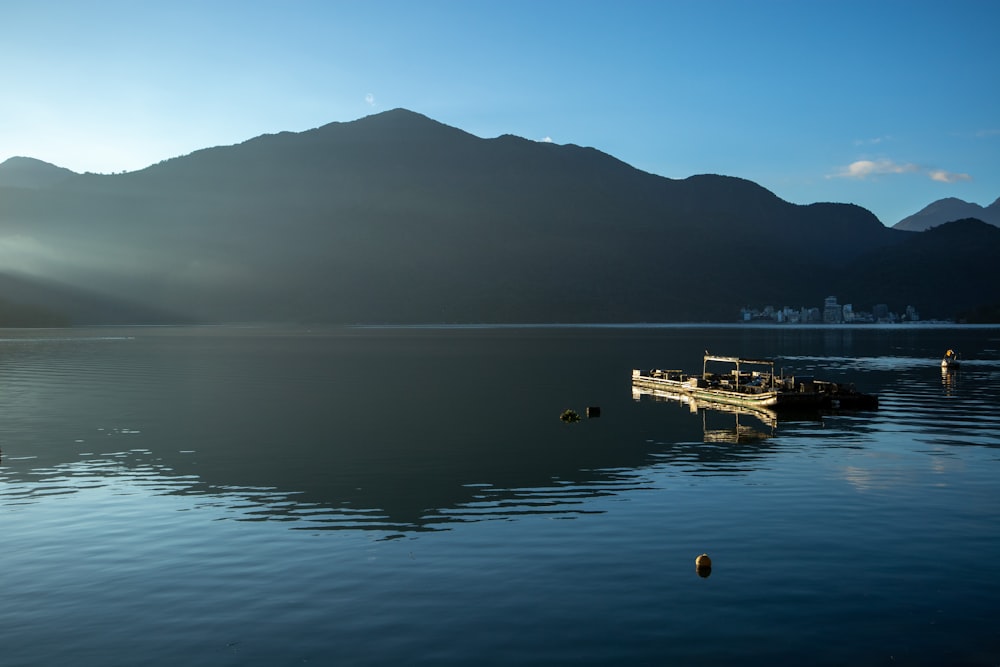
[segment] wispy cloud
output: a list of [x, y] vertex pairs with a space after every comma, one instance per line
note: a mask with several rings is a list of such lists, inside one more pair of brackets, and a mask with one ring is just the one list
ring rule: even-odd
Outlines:
[[972, 176], [966, 173], [952, 172], [941, 169], [932, 169], [911, 163], [901, 163], [885, 158], [875, 160], [857, 160], [826, 178], [847, 178], [862, 180], [883, 175], [914, 173], [921, 173], [933, 180], [944, 183], [953, 183], [961, 181], [972, 181]]
[[365, 101], [369, 106], [374, 107], [375, 105], [375, 97], [373, 93], [369, 93], [365, 95]]
[[859, 160], [852, 163], [837, 173], [832, 175], [832, 177], [863, 179], [875, 175], [909, 173], [920, 171], [919, 166], [909, 163], [897, 163], [888, 159], [881, 159], [877, 160]]
[[970, 174], [964, 173], [954, 173], [939, 169], [937, 170], [930, 170], [928, 173], [932, 180], [945, 183], [954, 183], [960, 181], [969, 181], [973, 180]]
[[975, 136], [978, 138], [983, 138], [996, 136], [1000, 136], [1000, 128], [993, 128], [991, 129], [984, 129], [976, 132]]
[[553, 139], [549, 136], [547, 136], [539, 140], [543, 143], [553, 143]]
[[858, 146], [869, 145], [877, 145], [882, 143], [891, 141], [894, 138], [886, 134], [886, 136], [877, 137], [866, 139], [858, 139], [854, 141], [854, 145]]

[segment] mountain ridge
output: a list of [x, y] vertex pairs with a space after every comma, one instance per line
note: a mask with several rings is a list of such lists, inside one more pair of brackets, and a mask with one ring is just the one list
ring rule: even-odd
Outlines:
[[19, 156], [14, 156], [0, 163], [0, 187], [44, 188], [64, 181], [79, 175], [72, 171], [34, 158]]
[[[0, 237], [33, 244], [26, 260], [0, 252], [0, 272], [12, 270], [80, 287], [120, 304], [141, 304], [147, 313], [169, 313], [194, 321], [261, 321], [338, 323], [732, 321], [745, 303], [819, 304], [826, 295], [865, 284], [879, 253], [910, 244], [915, 233], [885, 228], [872, 213], [856, 205], [835, 203], [791, 204], [757, 183], [738, 177], [707, 173], [674, 180], [642, 171], [594, 148], [534, 141], [508, 135], [484, 139], [404, 109], [302, 131], [261, 135], [238, 144], [201, 149], [134, 172], [106, 175], [86, 174], [51, 183], [45, 189], [8, 187], [0, 179]], [[944, 282], [962, 297], [946, 308], [979, 306], [996, 281], [973, 285], [957, 264]], [[903, 278], [886, 301], [913, 299], [919, 308], [921, 295], [906, 288], [914, 268], [901, 264], [892, 267]], [[865, 295], [854, 292], [843, 296], [859, 303]]]
[[973, 218], [981, 220], [994, 226], [1000, 227], [1000, 198], [985, 207], [953, 197], [948, 197], [932, 202], [918, 212], [904, 218], [895, 224], [892, 228], [910, 231], [924, 231], [942, 224], [956, 220]]

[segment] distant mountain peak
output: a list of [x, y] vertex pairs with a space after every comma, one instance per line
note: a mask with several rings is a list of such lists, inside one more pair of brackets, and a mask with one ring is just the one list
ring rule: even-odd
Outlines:
[[1000, 227], [1000, 199], [985, 208], [978, 204], [965, 201], [955, 197], [948, 197], [933, 202], [916, 213], [901, 220], [892, 227], [896, 229], [911, 231], [923, 231], [952, 221], [969, 218], [979, 219], [989, 224]]
[[17, 171], [35, 169], [45, 169], [70, 171], [65, 169], [38, 159], [24, 156], [14, 156], [0, 163], [0, 172]]
[[391, 110], [374, 113], [354, 120], [333, 122], [321, 127], [348, 126], [355, 128], [369, 126], [384, 128], [411, 129], [415, 127], [448, 127], [448, 126], [423, 114], [402, 108], [396, 108]]
[[401, 118], [414, 120], [417, 119], [439, 124], [439, 123], [424, 114], [400, 107], [384, 111], [371, 114], [366, 118], [373, 118], [377, 117], [384, 118]]
[[0, 187], [41, 188], [45, 188], [77, 175], [72, 171], [31, 157], [14, 156], [0, 163]]

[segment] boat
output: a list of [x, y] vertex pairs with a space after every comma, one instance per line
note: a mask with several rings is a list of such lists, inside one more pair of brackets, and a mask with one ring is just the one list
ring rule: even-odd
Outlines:
[[[680, 370], [632, 370], [632, 388], [655, 390], [707, 402], [770, 410], [805, 410], [829, 408], [872, 409], [878, 406], [878, 396], [858, 392], [852, 384], [845, 385], [809, 377], [776, 375], [774, 370], [775, 360], [710, 355], [706, 352], [703, 358], [703, 368], [700, 376], [692, 376]], [[721, 370], [710, 370], [710, 364], [716, 369], [720, 363], [725, 367]]]
[[950, 349], [946, 351], [946, 352], [941, 362], [942, 369], [955, 369], [960, 367], [961, 363], [959, 354]]

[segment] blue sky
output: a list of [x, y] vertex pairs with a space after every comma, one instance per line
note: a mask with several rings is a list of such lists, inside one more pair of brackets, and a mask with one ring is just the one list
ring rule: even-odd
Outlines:
[[794, 203], [851, 202], [868, 208], [889, 226], [935, 200], [951, 196], [986, 205], [1000, 196], [1000, 49], [995, 45], [1000, 3], [993, 0], [802, 0], [682, 1], [440, 0], [108, 1], [0, 0], [0, 161], [16, 155], [33, 157], [78, 171], [127, 172], [204, 147], [237, 143], [264, 133], [303, 130], [403, 106], [486, 139], [503, 134], [595, 147], [643, 170], [672, 178], [712, 172], [748, 178]]

